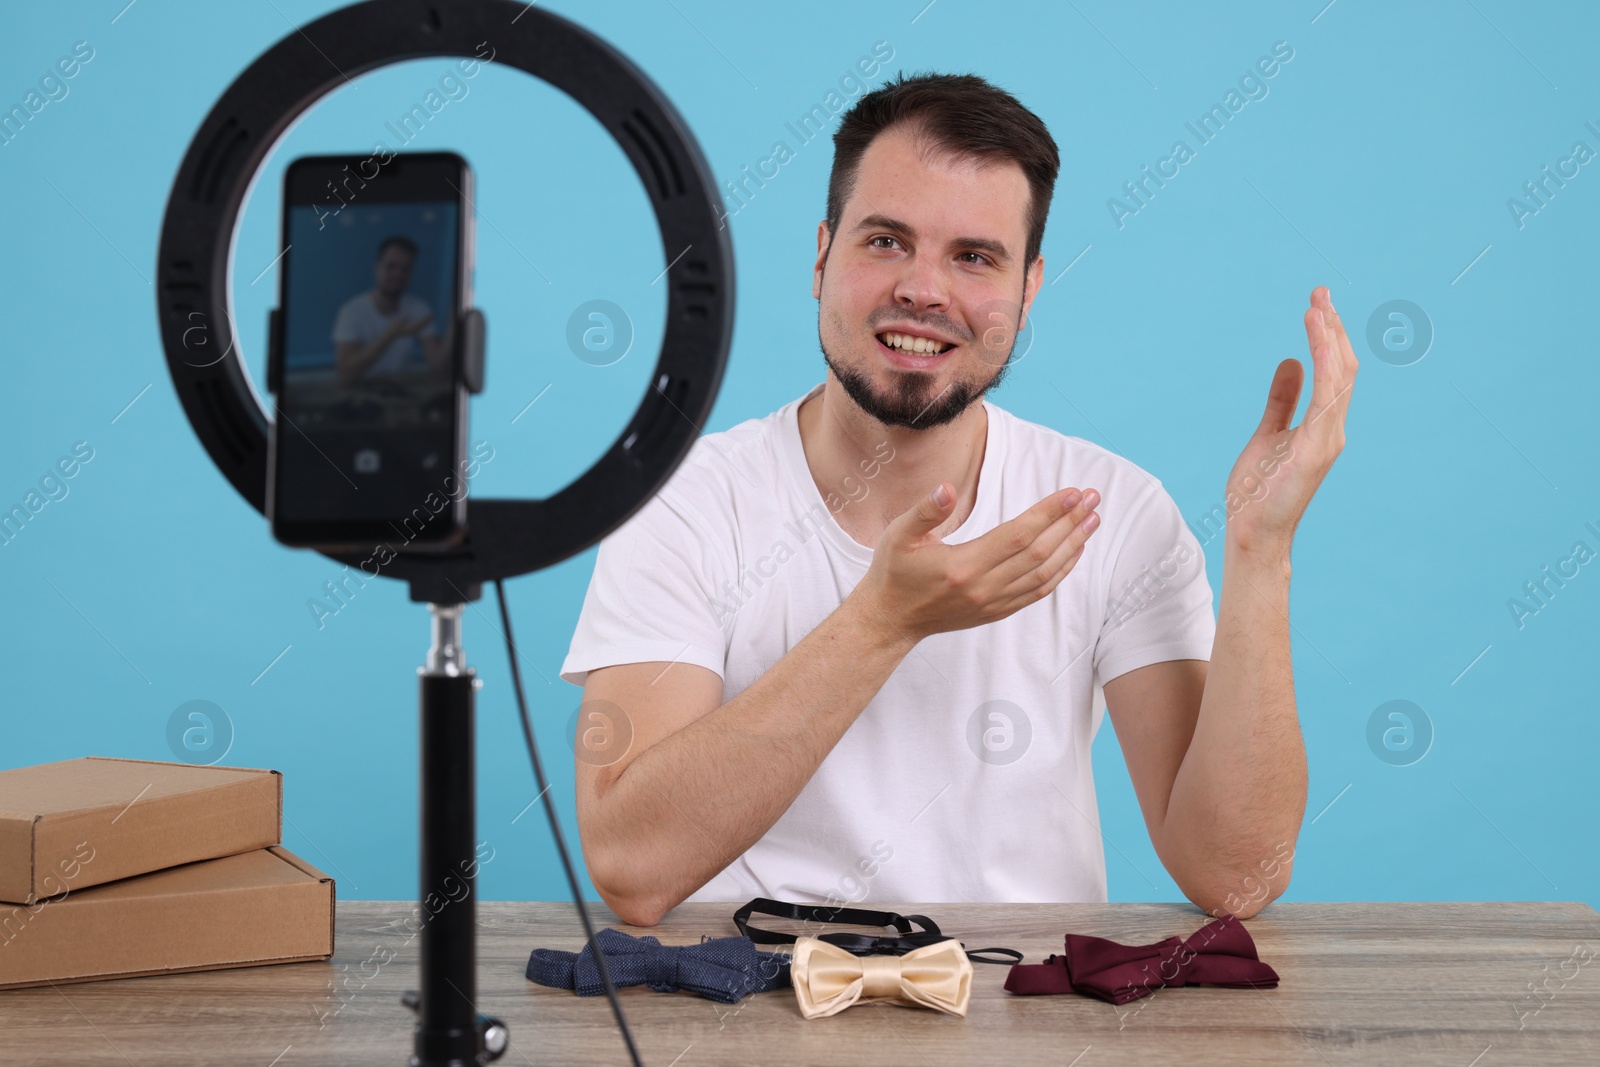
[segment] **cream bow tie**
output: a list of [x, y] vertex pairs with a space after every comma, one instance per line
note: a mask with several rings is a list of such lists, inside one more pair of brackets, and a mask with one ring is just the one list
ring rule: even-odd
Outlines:
[[791, 965], [791, 976], [801, 1014], [807, 1019], [832, 1015], [856, 1003], [883, 1002], [928, 1007], [964, 1018], [970, 995], [972, 966], [958, 939], [950, 939], [912, 950], [904, 955], [857, 956], [815, 937], [799, 937], [795, 942]]

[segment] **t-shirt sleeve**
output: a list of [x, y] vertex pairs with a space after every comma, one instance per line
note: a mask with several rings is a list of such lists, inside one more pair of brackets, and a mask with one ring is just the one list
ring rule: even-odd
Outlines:
[[624, 663], [660, 661], [693, 663], [725, 676], [727, 641], [712, 606], [731, 545], [713, 536], [714, 526], [669, 483], [619, 528], [603, 539], [567, 656], [559, 672], [562, 679], [580, 687], [591, 669]]
[[1094, 653], [1095, 676], [1099, 684], [1142, 666], [1175, 659], [1210, 659], [1215, 631], [1212, 593], [1206, 574], [1202, 549], [1167, 491], [1159, 483], [1129, 515], [1120, 545], [1113, 551], [1103, 622]]

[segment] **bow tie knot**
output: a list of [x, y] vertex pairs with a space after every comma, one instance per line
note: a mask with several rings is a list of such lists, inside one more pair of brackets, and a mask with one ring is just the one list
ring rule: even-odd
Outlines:
[[1154, 983], [1177, 987], [1186, 985], [1195, 968], [1200, 953], [1190, 949], [1182, 938], [1172, 936], [1159, 943], [1159, 958], [1152, 969], [1147, 963], [1145, 967]]
[[870, 956], [861, 958], [861, 998], [870, 1000], [894, 998], [900, 994], [902, 982], [902, 960], [894, 956]]
[[693, 946], [670, 946], [660, 945], [655, 951], [639, 953], [643, 983], [658, 992], [671, 992], [680, 989], [680, 966], [684, 960], [683, 949]]

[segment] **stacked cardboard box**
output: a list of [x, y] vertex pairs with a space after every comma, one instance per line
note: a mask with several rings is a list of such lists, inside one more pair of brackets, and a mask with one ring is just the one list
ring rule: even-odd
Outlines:
[[0, 988], [331, 958], [333, 950], [334, 881], [281, 846], [282, 778], [277, 771], [92, 757], [0, 771]]

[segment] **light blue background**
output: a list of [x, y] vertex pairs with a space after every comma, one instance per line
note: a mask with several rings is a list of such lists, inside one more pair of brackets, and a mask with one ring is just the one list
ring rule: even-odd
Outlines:
[[[797, 155], [733, 218], [739, 313], [730, 369], [706, 431], [768, 413], [822, 379], [810, 275], [832, 145], [786, 132], [881, 40], [893, 46], [892, 69], [978, 72], [1016, 94], [1050, 124], [1064, 161], [1044, 245], [1047, 281], [1034, 308], [1035, 348], [991, 399], [1021, 416], [1111, 447], [1160, 476], [1187, 517], [1205, 514], [1259, 417], [1275, 362], [1307, 354], [1300, 318], [1312, 287], [1326, 283], [1352, 326], [1394, 298], [1422, 306], [1437, 335], [1420, 363], [1390, 366], [1364, 346], [1345, 450], [1299, 527], [1292, 598], [1297, 697], [1311, 763], [1310, 798], [1288, 900], [1577, 899], [1600, 905], [1593, 827], [1600, 568], [1587, 565], [1519, 629], [1507, 603], [1581, 541], [1600, 549], [1593, 412], [1600, 165], [1588, 164], [1519, 228], [1506, 202], [1600, 126], [1599, 13], [1589, 4], [1339, 2], [1125, 5], [1102, 0], [995, 7], [959, 0], [781, 5], [584, 1], [547, 4], [615, 44], [664, 88], [691, 126], [720, 182], [789, 140]], [[255, 55], [334, 4], [298, 0], [220, 5], [102, 1], [9, 9], [0, 38], [0, 100], [9, 108], [79, 39], [96, 55], [0, 154], [0, 305], [6, 364], [0, 396], [0, 506], [10, 508], [79, 439], [96, 449], [92, 459], [0, 554], [3, 767], [95, 754], [168, 759], [167, 718], [187, 700], [224, 707], [237, 733], [225, 762], [285, 772], [287, 845], [336, 876], [343, 898], [413, 898], [416, 845], [415, 671], [427, 644], [425, 612], [395, 583], [369, 583], [319, 629], [307, 604], [340, 569], [322, 556], [282, 548], [210, 463], [181, 414], [160, 352], [151, 279], [168, 185], [205, 111]], [[490, 321], [488, 391], [474, 402], [472, 436], [496, 447], [473, 490], [483, 495], [549, 495], [594, 461], [638, 405], [661, 333], [663, 255], [643, 192], [621, 153], [579, 107], [542, 83], [492, 65], [469, 80], [407, 148], [463, 152], [479, 175], [478, 298]], [[526, 764], [491, 598], [468, 611], [466, 651], [484, 678], [479, 710], [480, 836], [497, 849], [481, 880], [488, 899], [558, 899], [566, 893]], [[298, 154], [364, 150], [453, 68], [442, 58], [393, 66], [342, 88], [293, 128], [260, 175], [239, 233], [233, 279], [243, 345], [259, 379], [283, 164]], [[569, 841], [577, 840], [565, 726], [580, 692], [557, 678], [593, 563], [593, 550], [510, 585], [532, 706]], [[1095, 754], [1112, 900], [1182, 899], [1152, 851], [1110, 727]], [[1107, 203], [1281, 40], [1294, 59], [1135, 216], [1116, 226]], [[628, 356], [598, 368], [567, 349], [567, 316], [591, 298], [625, 307], [637, 332]], [[1404, 768], [1380, 761], [1366, 742], [1369, 716], [1392, 698], [1423, 707], [1437, 734], [1426, 757]], [[1212, 588], [1221, 588], [1220, 541], [1207, 556]]]

